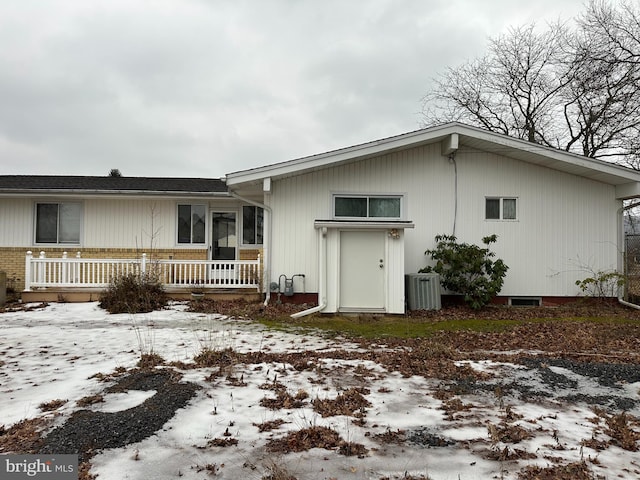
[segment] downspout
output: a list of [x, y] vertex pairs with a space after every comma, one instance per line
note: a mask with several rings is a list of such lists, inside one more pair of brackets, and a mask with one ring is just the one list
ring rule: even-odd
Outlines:
[[458, 172], [456, 160], [455, 158], [456, 154], [456, 149], [450, 153], [448, 158], [449, 162], [453, 165], [454, 169], [454, 216], [453, 221], [452, 236], [456, 236], [456, 230], [458, 211]]
[[289, 315], [295, 319], [322, 311], [326, 306], [326, 256], [327, 242], [326, 238], [327, 234], [327, 228], [323, 226], [320, 230], [321, 239], [320, 242], [319, 263], [318, 268], [319, 268], [318, 281], [319, 281], [318, 288], [318, 306], [299, 312]]
[[[622, 248], [620, 250], [619, 271], [621, 266], [625, 266], [626, 247], [624, 227], [624, 211], [640, 206], [640, 202], [636, 202], [625, 207], [626, 206], [621, 207], [618, 211], [618, 221], [620, 225], [619, 228], [618, 234], [621, 240], [620, 243]], [[624, 290], [618, 292], [618, 302], [623, 305], [632, 308], [640, 310], [640, 305], [634, 304], [625, 300], [624, 299]], [[622, 274], [626, 273], [623, 270]]]
[[266, 248], [263, 244], [263, 252], [267, 251], [265, 256], [264, 254], [263, 265], [266, 265], [264, 278], [266, 278], [266, 285], [263, 278], [263, 287], [265, 290], [265, 295], [264, 306], [267, 306], [269, 302], [271, 290], [269, 286], [270, 278], [271, 259], [272, 223], [272, 208], [266, 205], [266, 204], [242, 197], [229, 189], [228, 191], [231, 196], [246, 203], [263, 209], [268, 212], [269, 217], [268, 218], [269, 221], [264, 223], [268, 225], [268, 233], [266, 237]]

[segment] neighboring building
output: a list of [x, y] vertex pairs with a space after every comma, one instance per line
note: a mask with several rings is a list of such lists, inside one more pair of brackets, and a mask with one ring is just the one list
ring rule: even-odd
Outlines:
[[296, 298], [318, 302], [316, 310], [330, 313], [340, 311], [401, 313], [405, 311], [404, 275], [419, 270], [429, 263], [424, 251], [434, 246], [437, 234], [455, 234], [461, 242], [479, 243], [485, 235], [499, 235], [493, 248], [509, 267], [501, 295], [503, 300], [521, 298], [549, 303], [572, 299], [580, 294], [575, 282], [587, 277], [588, 271], [623, 270], [623, 200], [640, 197], [640, 172], [459, 124], [452, 123], [295, 160], [228, 174], [225, 180], [209, 179], [102, 177], [0, 176], [0, 269], [23, 278], [25, 251], [46, 251], [48, 255], [80, 251], [83, 258], [132, 258], [144, 251], [166, 259], [232, 260], [262, 258], [262, 282], [268, 295], [282, 289], [281, 279], [292, 280]]
[[256, 259], [262, 246], [262, 209], [232, 198], [221, 179], [52, 176], [20, 176], [0, 175], [0, 270], [6, 270], [9, 277], [17, 277], [19, 289], [24, 285], [25, 253], [32, 250], [36, 257], [43, 250], [48, 257], [60, 257], [63, 251], [73, 256], [79, 251], [84, 258], [138, 258], [143, 252], [156, 259], [199, 260]]

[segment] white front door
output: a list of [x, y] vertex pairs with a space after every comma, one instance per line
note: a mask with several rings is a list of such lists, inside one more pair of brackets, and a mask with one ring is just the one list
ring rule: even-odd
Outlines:
[[386, 307], [385, 296], [385, 264], [386, 260], [385, 251], [385, 231], [341, 231], [340, 236], [340, 290], [339, 310], [344, 311], [384, 312]]

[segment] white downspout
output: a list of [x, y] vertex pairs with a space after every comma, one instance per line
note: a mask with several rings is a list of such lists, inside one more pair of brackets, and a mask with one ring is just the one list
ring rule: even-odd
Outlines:
[[[624, 211], [640, 206], [640, 202], [636, 202], [625, 207], [626, 206], [621, 207], [618, 211], [618, 220], [620, 224], [618, 234], [621, 240], [620, 241], [621, 248], [619, 251], [620, 260], [619, 258], [619, 266], [618, 270], [620, 271], [624, 265], [625, 256], [626, 252], [626, 247], [624, 227]], [[618, 295], [618, 302], [623, 305], [632, 308], [640, 310], [640, 306], [627, 301], [623, 297], [623, 290], [619, 290]], [[623, 274], [626, 272], [622, 271], [621, 273]]]
[[318, 267], [319, 271], [318, 276], [318, 306], [290, 315], [291, 317], [296, 319], [305, 316], [322, 311], [326, 306], [326, 281], [327, 271], [326, 273], [327, 242], [326, 238], [327, 234], [327, 228], [323, 226], [320, 230], [321, 239], [320, 240], [319, 263]]
[[264, 261], [264, 277], [266, 280], [266, 286], [263, 278], [263, 287], [266, 293], [263, 305], [267, 306], [269, 302], [271, 290], [269, 285], [270, 281], [271, 255], [272, 228], [272, 208], [266, 205], [266, 204], [245, 198], [237, 194], [229, 189], [228, 191], [231, 196], [244, 202], [263, 209], [268, 213], [268, 222], [264, 223], [267, 225], [268, 231], [265, 237], [266, 245], [263, 244]]

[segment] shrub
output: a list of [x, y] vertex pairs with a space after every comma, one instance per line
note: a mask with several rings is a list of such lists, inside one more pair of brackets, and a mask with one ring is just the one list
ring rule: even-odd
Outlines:
[[592, 272], [592, 276], [586, 278], [582, 280], [577, 280], [575, 283], [583, 293], [590, 297], [601, 299], [609, 297], [616, 297], [621, 288], [625, 285], [626, 281], [625, 276], [615, 271], [598, 271], [596, 272]]
[[100, 307], [105, 309], [111, 313], [146, 313], [163, 308], [167, 303], [167, 299], [162, 284], [156, 279], [148, 275], [140, 275], [133, 273], [115, 277], [108, 288], [102, 293]]
[[435, 237], [436, 247], [425, 252], [437, 263], [433, 266], [424, 267], [420, 272], [425, 273], [435, 272], [439, 274], [442, 286], [453, 293], [462, 294], [466, 303], [473, 309], [479, 309], [488, 304], [502, 288], [508, 267], [501, 259], [494, 259], [495, 253], [489, 250], [488, 246], [497, 240], [496, 234], [482, 238], [482, 242], [488, 247], [484, 248], [475, 245], [464, 243], [458, 243], [455, 236], [439, 235]]

